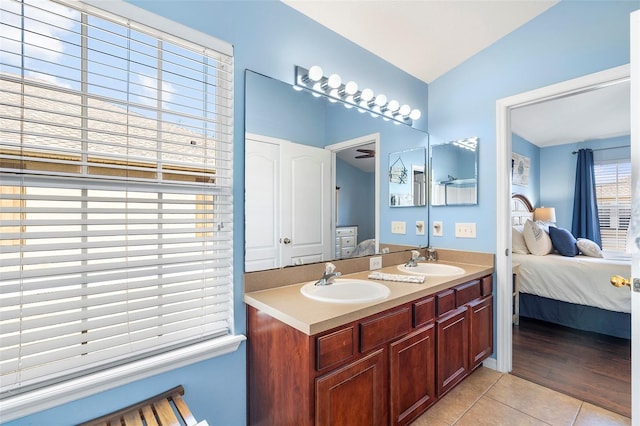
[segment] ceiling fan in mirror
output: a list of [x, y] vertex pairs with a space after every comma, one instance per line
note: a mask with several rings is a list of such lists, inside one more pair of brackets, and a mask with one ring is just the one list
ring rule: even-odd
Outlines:
[[375, 150], [371, 149], [356, 149], [356, 151], [361, 153], [364, 155], [361, 155], [355, 156], [356, 159], [371, 158], [375, 157]]

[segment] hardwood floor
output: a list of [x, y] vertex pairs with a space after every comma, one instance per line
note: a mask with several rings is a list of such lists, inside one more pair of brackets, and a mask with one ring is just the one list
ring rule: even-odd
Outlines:
[[553, 324], [521, 317], [519, 326], [513, 326], [513, 359], [512, 374], [628, 417], [631, 417], [631, 344], [630, 340], [577, 330]]

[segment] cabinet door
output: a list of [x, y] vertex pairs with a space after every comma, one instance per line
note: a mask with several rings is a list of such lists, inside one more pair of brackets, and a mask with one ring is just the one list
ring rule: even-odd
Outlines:
[[471, 370], [476, 367], [485, 359], [493, 353], [493, 300], [492, 295], [469, 304], [470, 316], [470, 356]]
[[386, 382], [386, 355], [383, 348], [363, 358], [352, 363], [340, 369], [321, 377], [316, 380], [316, 403], [315, 410], [317, 426], [332, 425], [367, 426], [387, 424], [387, 396], [388, 386]]
[[435, 402], [435, 327], [433, 323], [412, 333], [390, 345], [390, 405], [391, 425], [405, 425], [412, 421], [430, 405]]
[[467, 314], [467, 306], [459, 308], [447, 315], [437, 320], [436, 324], [437, 330], [437, 378], [438, 396], [440, 397], [462, 380], [469, 373], [469, 322]]

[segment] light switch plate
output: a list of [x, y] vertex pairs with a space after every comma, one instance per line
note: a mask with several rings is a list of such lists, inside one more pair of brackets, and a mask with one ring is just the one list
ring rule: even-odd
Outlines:
[[458, 238], [476, 238], [476, 223], [456, 223], [455, 228], [455, 236]]
[[394, 234], [406, 234], [406, 222], [402, 221], [392, 221], [391, 224], [391, 233]]
[[369, 259], [370, 263], [369, 268], [371, 270], [381, 269], [382, 267], [382, 257], [380, 256], [374, 256]]

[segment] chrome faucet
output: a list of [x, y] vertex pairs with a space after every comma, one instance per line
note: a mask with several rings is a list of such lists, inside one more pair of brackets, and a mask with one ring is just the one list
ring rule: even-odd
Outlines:
[[340, 276], [342, 273], [335, 271], [335, 265], [329, 262], [325, 264], [325, 271], [322, 277], [317, 281], [315, 283], [316, 286], [321, 286], [333, 284], [335, 278]]
[[420, 252], [416, 250], [412, 250], [411, 259], [403, 266], [408, 267], [415, 267], [419, 261], [424, 261], [426, 257], [420, 256]]
[[427, 261], [432, 262], [438, 261], [437, 260], [437, 253], [435, 249], [431, 247], [428, 247], [427, 250]]

